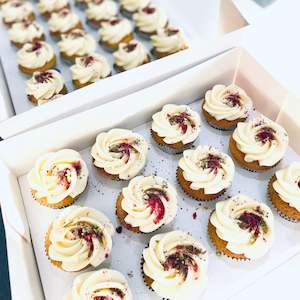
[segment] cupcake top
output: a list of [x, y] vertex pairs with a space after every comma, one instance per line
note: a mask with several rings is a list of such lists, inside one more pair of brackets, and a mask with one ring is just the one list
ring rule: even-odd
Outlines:
[[101, 133], [97, 136], [96, 141], [91, 150], [91, 154], [94, 159], [94, 165], [102, 169], [109, 174], [116, 175], [121, 179], [128, 180], [137, 175], [144, 167], [147, 159], [148, 147], [146, 140], [140, 135], [129, 130], [123, 129], [111, 129], [110, 131]]
[[148, 34], [151, 34], [157, 32], [157, 30], [163, 28], [167, 26], [168, 20], [167, 16], [163, 10], [155, 6], [151, 5], [150, 5], [141, 9], [136, 13], [132, 16], [139, 30]]
[[17, 61], [20, 66], [23, 66], [31, 69], [35, 69], [43, 66], [52, 60], [55, 56], [53, 49], [51, 45], [47, 43], [42, 41], [37, 41], [39, 42], [30, 43], [26, 43], [17, 53]]
[[88, 34], [84, 30], [80, 29], [73, 29], [72, 31], [67, 34], [64, 34], [61, 36], [61, 40], [58, 44], [59, 50], [69, 56], [83, 56], [93, 52], [96, 50], [96, 43], [92, 35]]
[[56, 152], [51, 152], [44, 155], [37, 160], [34, 167], [29, 173], [27, 177], [31, 188], [35, 195], [35, 198], [46, 198], [48, 204], [55, 204], [60, 202], [69, 196], [74, 198], [83, 192], [87, 184], [88, 174], [88, 168], [78, 152], [70, 149], [64, 149]]
[[69, 1], [67, 0], [39, 0], [39, 2], [37, 5], [39, 10], [42, 14], [47, 13], [51, 13], [55, 11], [57, 11], [69, 5]]
[[100, 270], [91, 272], [87, 272], [79, 275], [74, 279], [72, 287], [65, 296], [62, 300], [77, 300], [82, 299], [105, 300], [133, 300], [132, 293], [124, 276], [119, 272], [114, 270], [108, 269], [100, 269]]
[[205, 289], [207, 282], [207, 260], [208, 256], [206, 250], [201, 243], [188, 234], [180, 231], [174, 231], [156, 235], [151, 238], [148, 248], [143, 251], [143, 257], [144, 261], [143, 270], [146, 276], [150, 277], [153, 281], [151, 287], [161, 298], [174, 300], [185, 299], [194, 299], [196, 294], [198, 297]]
[[74, 13], [68, 8], [64, 8], [60, 10], [51, 14], [51, 16], [48, 22], [48, 25], [51, 32], [58, 32], [63, 33], [67, 32], [78, 25], [80, 21], [77, 15]]
[[120, 0], [121, 7], [127, 11], [131, 13], [136, 12], [136, 11], [145, 7], [150, 4], [150, 1], [152, 0]]
[[238, 254], [242, 254], [249, 259], [257, 259], [265, 255], [271, 247], [274, 237], [274, 221], [273, 214], [269, 207], [262, 203], [253, 200], [245, 195], [240, 194], [227, 200], [216, 203], [216, 208], [210, 218], [211, 224], [216, 228], [216, 232], [219, 238], [227, 242], [226, 248], [233, 253]]
[[125, 70], [128, 70], [139, 66], [149, 61], [149, 54], [147, 50], [141, 42], [134, 40], [129, 43], [120, 43], [117, 51], [113, 53], [113, 55], [115, 59], [116, 65], [120, 67]]
[[232, 136], [238, 149], [245, 154], [244, 160], [247, 162], [257, 161], [260, 166], [272, 166], [279, 162], [283, 157], [287, 149], [289, 140], [287, 133], [283, 127], [276, 123], [265, 117], [260, 117], [262, 118], [252, 120], [248, 122], [241, 122], [237, 124], [237, 127], [234, 131]]
[[276, 179], [273, 183], [273, 188], [278, 194], [281, 199], [295, 209], [300, 212], [300, 162], [294, 162], [287, 167], [276, 172]]
[[61, 268], [66, 271], [72, 272], [81, 270], [90, 265], [97, 268], [110, 254], [112, 246], [112, 236], [114, 232], [114, 229], [109, 219], [102, 213], [92, 208], [73, 205], [72, 206], [65, 208], [62, 212], [52, 223], [50, 229], [49, 240], [51, 243], [48, 251], [48, 255], [51, 260], [61, 262]]
[[157, 51], [161, 53], [174, 53], [182, 50], [187, 48], [188, 47], [186, 42], [181, 31], [181, 30], [175, 28], [167, 27], [168, 28], [164, 28], [158, 29], [156, 34], [151, 36], [151, 41], [156, 50]]
[[92, 2], [88, 3], [88, 7], [85, 12], [88, 19], [90, 20], [94, 20], [98, 21], [107, 20], [112, 17], [116, 16], [118, 12], [118, 7], [115, 1], [109, 0], [93, 0]]
[[18, 0], [12, 0], [2, 5], [1, 10], [1, 14], [5, 22], [11, 23], [12, 22], [20, 22], [27, 19], [32, 13], [33, 15], [33, 7], [28, 1]]
[[141, 232], [146, 233], [153, 232], [163, 225], [168, 224], [175, 218], [177, 210], [177, 193], [174, 187], [169, 182], [158, 176], [137, 176], [130, 181], [128, 187], [123, 188], [122, 193], [123, 199], [121, 204], [122, 208], [127, 214], [124, 221], [132, 227], [138, 227]]
[[24, 21], [22, 22], [14, 23], [9, 31], [9, 36], [11, 41], [15, 43], [25, 44], [26, 43], [30, 43], [34, 41], [35, 40], [40, 39], [43, 37], [44, 33], [43, 27], [36, 22], [34, 20], [33, 22], [29, 21]]
[[196, 140], [200, 132], [200, 119], [199, 114], [192, 110], [188, 105], [182, 105], [166, 104], [162, 110], [156, 113], [152, 117], [153, 120], [152, 125], [152, 130], [158, 134], [158, 136], [163, 137], [164, 142], [167, 144], [171, 144], [180, 143], [187, 144], [191, 143]]
[[108, 21], [103, 23], [101, 28], [99, 29], [99, 33], [101, 40], [102, 41], [111, 44], [116, 44], [120, 42], [123, 38], [132, 33], [132, 27], [130, 23], [127, 19], [123, 18], [112, 18]]
[[64, 79], [60, 72], [53, 70], [49, 70], [41, 72], [35, 72], [30, 80], [27, 81], [26, 86], [26, 91], [27, 95], [33, 96], [37, 100], [46, 100], [50, 99], [55, 95], [59, 94], [63, 90], [65, 83]]
[[247, 118], [249, 112], [252, 107], [252, 101], [250, 97], [246, 93], [243, 89], [233, 84], [227, 86], [219, 84], [213, 87], [212, 90], [207, 91], [205, 95], [204, 103], [203, 108], [206, 111], [218, 121], [224, 119], [230, 121], [240, 119]]
[[111, 70], [110, 66], [105, 57], [100, 55], [96, 53], [92, 53], [85, 56], [76, 58], [75, 63], [72, 67], [71, 65], [72, 79], [77, 80], [83, 84], [88, 83], [95, 82], [110, 75], [111, 74]]

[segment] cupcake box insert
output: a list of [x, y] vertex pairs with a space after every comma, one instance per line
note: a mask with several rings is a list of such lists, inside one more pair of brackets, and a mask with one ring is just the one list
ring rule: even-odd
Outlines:
[[[45, 232], [50, 222], [60, 212], [40, 205], [32, 199], [26, 175], [38, 157], [44, 153], [65, 148], [72, 148], [80, 152], [90, 171], [88, 187], [75, 204], [93, 207], [102, 211], [111, 219], [115, 228], [119, 226], [115, 212], [115, 201], [121, 189], [129, 183], [102, 178], [93, 166], [90, 150], [98, 133], [116, 127], [129, 128], [144, 136], [150, 146], [148, 161], [143, 175], [155, 174], [165, 178], [176, 187], [178, 194], [178, 212], [174, 222], [163, 227], [159, 232], [164, 232], [179, 229], [190, 233], [201, 242], [208, 251], [209, 257], [208, 277], [209, 281], [207, 290], [202, 299], [206, 300], [225, 298], [229, 297], [287, 260], [300, 250], [299, 225], [286, 221], [279, 216], [267, 198], [267, 187], [269, 179], [277, 169], [287, 166], [290, 162], [299, 160], [300, 149], [291, 144], [282, 162], [272, 170], [259, 173], [253, 173], [243, 169], [237, 163], [233, 184], [221, 199], [240, 193], [247, 195], [270, 206], [275, 216], [275, 241], [269, 253], [258, 261], [242, 262], [218, 255], [207, 235], [208, 219], [216, 201], [200, 204], [183, 193], [176, 180], [176, 169], [181, 155], [166, 154], [160, 150], [150, 136], [150, 120], [153, 113], [160, 110], [165, 103], [188, 104], [194, 110], [200, 113], [202, 125], [200, 135], [195, 144], [211, 145], [228, 154], [228, 144], [230, 133], [213, 129], [206, 123], [201, 111], [201, 100], [206, 90], [219, 83], [230, 84], [233, 80], [250, 95], [257, 110], [262, 112], [270, 118], [284, 125], [290, 135], [291, 143], [298, 135], [290, 129], [299, 128], [289, 111], [280, 111], [278, 102], [286, 98], [287, 93], [248, 53], [241, 49], [234, 49], [198, 66], [151, 87], [107, 104], [4, 141], [0, 145], [0, 155], [3, 161], [0, 165], [3, 193], [7, 197], [1, 199], [1, 207], [4, 215], [12, 290], [14, 295], [21, 295], [27, 299], [40, 299], [44, 293], [46, 299], [60, 299], [71, 285], [74, 277], [79, 274], [66, 273], [52, 266], [46, 258], [43, 245]], [[116, 269], [125, 275], [132, 289], [134, 297], [138, 299], [159, 299], [144, 285], [140, 270], [140, 259], [142, 251], [147, 245], [153, 234], [141, 235], [134, 234], [123, 228], [122, 232], [113, 236], [113, 246], [110, 258], [101, 266]]]

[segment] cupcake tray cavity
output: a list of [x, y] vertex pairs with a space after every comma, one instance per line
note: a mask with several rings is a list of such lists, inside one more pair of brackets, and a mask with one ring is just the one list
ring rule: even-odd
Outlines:
[[[226, 299], [255, 280], [259, 279], [262, 275], [282, 262], [287, 255], [288, 251], [300, 243], [299, 229], [300, 225], [289, 222], [281, 218], [273, 208], [276, 232], [274, 245], [268, 255], [256, 262], [248, 262], [238, 261], [222, 256], [218, 256], [207, 235], [208, 218], [217, 200], [210, 202], [199, 202], [185, 195], [176, 181], [176, 169], [181, 155], [171, 155], [160, 150], [150, 136], [151, 123], [149, 122], [138, 127], [133, 130], [146, 138], [150, 148], [148, 162], [143, 172], [144, 175], [156, 174], [166, 179], [175, 186], [178, 193], [178, 211], [175, 220], [169, 225], [163, 227], [155, 233], [179, 229], [190, 233], [204, 245], [209, 253], [209, 284], [202, 300]], [[60, 299], [71, 285], [72, 281], [77, 274], [66, 273], [55, 267], [49, 262], [44, 252], [44, 236], [51, 221], [60, 211], [40, 206], [31, 196], [26, 176], [19, 177], [19, 182], [25, 207], [40, 275], [46, 299], [51, 300]], [[123, 229], [121, 234], [116, 233], [113, 237], [113, 248], [110, 258], [100, 267], [109, 267], [121, 271], [127, 278], [135, 299], [160, 299], [144, 285], [140, 267], [141, 255], [153, 234], [135, 234]], [[92, 163], [89, 147], [80, 152], [90, 171], [88, 186], [86, 190], [75, 204], [93, 207], [105, 213], [112, 221], [115, 228], [119, 226], [115, 212], [115, 204], [122, 187], [126, 186], [128, 182], [111, 180], [99, 175]], [[299, 160], [299, 157], [290, 147], [283, 161], [275, 168], [267, 172], [255, 173], [243, 169], [236, 164], [236, 172], [232, 186], [219, 200], [241, 193], [245, 194], [270, 206], [267, 194], [267, 186], [270, 178], [276, 170], [285, 166], [292, 161]], [[201, 104], [199, 100], [190, 104], [191, 108], [200, 113], [202, 124], [201, 134], [194, 145], [205, 144], [211, 145], [224, 152], [229, 154], [228, 145], [230, 132], [220, 131], [209, 126], [200, 112]]]

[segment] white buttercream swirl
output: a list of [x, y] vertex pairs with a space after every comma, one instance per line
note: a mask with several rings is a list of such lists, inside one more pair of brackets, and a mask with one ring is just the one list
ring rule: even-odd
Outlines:
[[51, 244], [48, 250], [48, 254], [51, 260], [61, 262], [61, 268], [66, 271], [72, 272], [81, 270], [89, 266], [97, 267], [109, 256], [112, 246], [112, 236], [114, 232], [114, 229], [109, 219], [102, 213], [92, 208], [73, 205], [63, 210], [63, 212], [52, 222], [49, 237]]
[[52, 60], [55, 56], [53, 49], [51, 45], [45, 42], [41, 41], [34, 43], [28, 43], [24, 44], [22, 48], [17, 52], [17, 61], [19, 65], [27, 68], [34, 69], [38, 68], [43, 66]]
[[96, 48], [96, 44], [95, 40], [92, 35], [89, 34], [85, 32], [81, 29], [75, 29], [70, 32], [71, 33], [61, 35], [61, 40], [58, 44], [60, 51], [68, 55], [69, 56], [83, 56], [88, 54], [94, 52]]
[[12, 22], [20, 22], [27, 19], [32, 13], [33, 15], [33, 6], [28, 1], [16, 0], [11, 0], [1, 6], [1, 14], [5, 22], [11, 23]]
[[255, 119], [251, 121], [238, 123], [236, 128], [232, 136], [238, 149], [245, 154], [244, 161], [249, 162], [258, 161], [260, 166], [273, 166], [282, 159], [287, 149], [289, 140], [287, 133], [283, 127], [276, 123], [265, 117], [260, 118], [262, 119]]
[[116, 65], [120, 67], [125, 70], [128, 70], [139, 66], [149, 61], [149, 54], [147, 50], [141, 42], [134, 40], [127, 44], [125, 43], [120, 43], [117, 51], [113, 53], [113, 55], [115, 59]]
[[224, 119], [230, 121], [236, 120], [242, 118], [247, 118], [248, 114], [252, 107], [252, 101], [250, 97], [246, 93], [243, 89], [233, 84], [227, 86], [219, 84], [213, 87], [212, 90], [207, 91], [205, 95], [204, 104], [203, 109], [206, 111], [218, 121]]
[[42, 99], [38, 100], [37, 104], [40, 106], [41, 105], [45, 104], [61, 97], [65, 95], [62, 94], [57, 94], [55, 95], [49, 99]]
[[190, 299], [194, 299], [196, 294], [199, 298], [206, 286], [207, 282], [207, 252], [200, 242], [194, 239], [192, 236], [180, 231], [174, 231], [156, 235], [151, 238], [148, 248], [143, 251], [143, 257], [144, 261], [143, 270], [146, 276], [150, 277], [153, 281], [151, 288], [162, 298], [173, 300]]
[[177, 192], [173, 186], [163, 178], [156, 176], [137, 176], [130, 181], [128, 187], [123, 188], [122, 193], [123, 199], [121, 203], [121, 207], [127, 214], [124, 220], [125, 222], [133, 227], [138, 227], [141, 232], [146, 233], [152, 232], [154, 231], [163, 225], [168, 224], [175, 218], [177, 210]]
[[273, 188], [278, 194], [281, 199], [299, 212], [300, 212], [300, 162], [294, 162], [287, 167], [276, 172], [276, 179], [273, 183]]
[[105, 170], [108, 174], [117, 175], [121, 179], [128, 180], [134, 177], [142, 170], [146, 163], [148, 148], [146, 140], [140, 135], [129, 130], [123, 129], [111, 129], [110, 131], [101, 133], [97, 136], [96, 141], [91, 150], [91, 154], [94, 159], [94, 165]]
[[69, 4], [69, 1], [67, 0], [40, 0], [38, 4], [37, 3], [38, 8], [41, 13], [51, 13], [59, 10], [65, 7]]
[[127, 11], [131, 13], [136, 12], [136, 11], [145, 7], [150, 4], [150, 1], [152, 0], [120, 0], [121, 7]]
[[230, 156], [210, 146], [200, 146], [193, 150], [185, 150], [182, 157], [179, 162], [179, 166], [183, 171], [183, 176], [187, 181], [191, 182], [190, 187], [193, 190], [204, 189], [204, 194], [216, 194], [229, 187], [233, 181], [235, 170], [234, 164]]
[[133, 300], [132, 293], [124, 276], [119, 272], [114, 270], [108, 269], [101, 269], [97, 271], [84, 273], [78, 276], [74, 279], [72, 287], [62, 300], [93, 300], [97, 299], [110, 300]]
[[88, 7], [85, 12], [88, 19], [98, 21], [107, 20], [112, 17], [116, 16], [118, 12], [118, 7], [115, 1], [109, 0], [102, 0], [104, 1], [99, 1], [99, 3], [95, 2], [92, 2], [88, 3]]
[[78, 16], [69, 9], [65, 8], [57, 12], [52, 13], [50, 18], [48, 22], [48, 25], [51, 32], [57, 32], [64, 33], [69, 31], [75, 27], [80, 23]]
[[158, 136], [163, 138], [164, 142], [167, 144], [173, 144], [181, 142], [185, 145], [191, 143], [196, 140], [200, 132], [200, 127], [201, 127], [199, 114], [192, 110], [188, 105], [182, 105], [166, 104], [160, 112], [158, 112], [152, 116], [153, 121], [152, 124], [152, 129]]
[[164, 28], [167, 24], [168, 23], [168, 19], [165, 13], [161, 8], [151, 5], [150, 5], [141, 9], [136, 13], [132, 16], [136, 24], [137, 28], [141, 31], [149, 34], [152, 33], [156, 33], [158, 29]]
[[92, 53], [87, 56], [76, 58], [75, 63], [72, 67], [71, 65], [72, 79], [77, 80], [82, 84], [88, 83], [95, 82], [103, 78], [105, 78], [111, 74], [111, 69], [109, 64], [105, 57], [100, 55], [96, 53]]
[[37, 160], [33, 169], [29, 172], [28, 177], [29, 184], [32, 190], [35, 191], [35, 198], [47, 198], [47, 202], [50, 204], [55, 204], [60, 202], [69, 196], [75, 198], [83, 192], [87, 184], [88, 176], [88, 168], [78, 152], [70, 149], [64, 149], [56, 152], [51, 152], [44, 155]]
[[272, 212], [268, 206], [260, 202], [255, 201], [244, 195], [240, 194], [227, 200], [218, 202], [215, 209], [210, 218], [211, 224], [216, 228], [216, 232], [219, 238], [227, 242], [226, 248], [233, 253], [238, 254], [243, 254], [246, 258], [253, 259], [257, 259], [262, 257], [268, 252], [272, 245], [274, 237], [274, 218]]
[[9, 31], [9, 36], [11, 41], [15, 43], [25, 44], [26, 43], [30, 43], [34, 41], [35, 40], [40, 39], [43, 37], [44, 31], [42, 26], [36, 22], [25, 22], [27, 21], [23, 22], [14, 23]]

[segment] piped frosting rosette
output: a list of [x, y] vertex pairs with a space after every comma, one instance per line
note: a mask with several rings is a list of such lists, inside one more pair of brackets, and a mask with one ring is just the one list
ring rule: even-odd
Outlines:
[[154, 231], [163, 225], [168, 224], [175, 218], [177, 210], [177, 193], [174, 187], [168, 182], [162, 178], [157, 176], [139, 176], [132, 179], [129, 183], [128, 187], [123, 188], [122, 193], [123, 198], [121, 204], [122, 209], [127, 213], [127, 215], [124, 220], [126, 224], [128, 224], [132, 227], [138, 227], [140, 232], [147, 233]]
[[134, 177], [142, 170], [146, 163], [148, 148], [146, 140], [140, 135], [129, 130], [123, 129], [111, 129], [110, 131], [101, 133], [97, 136], [96, 141], [92, 148], [91, 153], [94, 160], [94, 165], [99, 168], [104, 170], [108, 174], [117, 176], [119, 179], [128, 180]]
[[88, 2], [88, 7], [85, 12], [87, 17], [89, 20], [102, 21], [107, 20], [112, 17], [116, 16], [118, 12], [118, 7], [115, 1], [109, 0], [99, 0], [95, 1], [95, 0], [89, 3]]
[[109, 219], [102, 213], [92, 208], [73, 205], [63, 210], [63, 212], [52, 222], [47, 235], [45, 243], [47, 255], [53, 263], [62, 269], [69, 272], [79, 271], [89, 266], [97, 267], [109, 256], [112, 246], [112, 236], [114, 232], [114, 229]]
[[43, 199], [46, 206], [47, 205], [59, 206], [62, 201], [68, 197], [75, 198], [83, 192], [87, 184], [88, 174], [88, 168], [78, 152], [70, 149], [64, 149], [57, 152], [51, 152], [44, 155], [37, 160], [33, 169], [28, 173], [28, 181], [35, 199], [39, 200]]
[[120, 0], [121, 7], [127, 11], [131, 13], [132, 13], [136, 11], [145, 7], [150, 4], [150, 0]]
[[143, 261], [144, 259], [143, 270], [145, 276], [145, 280], [148, 285], [151, 281], [151, 288], [161, 297], [165, 299], [175, 300], [188, 299], [194, 299], [196, 294], [199, 297], [206, 287], [207, 281], [207, 252], [201, 244], [190, 235], [180, 231], [174, 231], [163, 234], [159, 234], [152, 237], [148, 246], [143, 252]]
[[67, 0], [39, 0], [39, 3], [37, 4], [39, 11], [43, 14], [47, 13], [51, 13], [59, 10], [69, 5], [69, 1]]
[[29, 18], [33, 13], [33, 8], [32, 4], [27, 1], [19, 0], [11, 0], [1, 6], [1, 15], [6, 23], [9, 23], [20, 22]]
[[132, 293], [124, 276], [119, 272], [114, 270], [108, 269], [102, 269], [92, 272], [87, 272], [82, 274], [78, 276], [74, 279], [72, 287], [65, 296], [62, 300], [133, 300]]
[[217, 236], [222, 240], [226, 242], [226, 247], [231, 253], [241, 255], [247, 259], [258, 259], [265, 255], [270, 249], [272, 245], [274, 237], [274, 220], [273, 213], [267, 205], [253, 200], [245, 195], [240, 194], [227, 200], [218, 202], [215, 209], [210, 218], [210, 222], [215, 228]]

